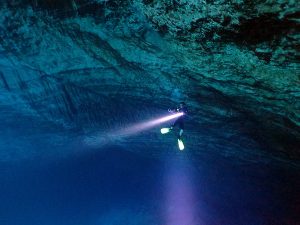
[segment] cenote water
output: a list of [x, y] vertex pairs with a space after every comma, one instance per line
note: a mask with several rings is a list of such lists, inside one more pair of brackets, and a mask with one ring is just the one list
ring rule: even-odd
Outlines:
[[[299, 0], [231, 0], [0, 0], [0, 225], [300, 225], [300, 125]], [[178, 138], [183, 140], [180, 151], [176, 143]]]
[[208, 158], [193, 158], [188, 150], [161, 158], [150, 157], [130, 151], [130, 147], [106, 146], [105, 149], [81, 149], [80, 153], [55, 160], [38, 159], [19, 162], [1, 163], [0, 184], [0, 218], [1, 224], [10, 225], [50, 225], [54, 224], [73, 225], [198, 225], [254, 225], [277, 224], [296, 225], [299, 220], [299, 171], [287, 167], [269, 164], [239, 164], [228, 159], [213, 155]]

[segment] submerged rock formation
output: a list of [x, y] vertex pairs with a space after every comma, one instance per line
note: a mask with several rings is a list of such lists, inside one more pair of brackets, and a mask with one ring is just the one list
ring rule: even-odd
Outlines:
[[[6, 120], [5, 127], [14, 127], [16, 114], [28, 117], [73, 133], [79, 136], [88, 136], [96, 132], [102, 134], [116, 127], [121, 127], [161, 115], [165, 110], [183, 100], [187, 103], [190, 113], [186, 131], [187, 143], [194, 154], [204, 154], [217, 151], [224, 156], [253, 161], [266, 160], [273, 157], [280, 159], [299, 159], [300, 139], [300, 122], [299, 9], [297, 1], [256, 1], [238, 0], [234, 1], [140, 0], [77, 0], [59, 1], [15, 0], [0, 2], [0, 57], [1, 119]], [[163, 154], [159, 152], [160, 146], [168, 146], [171, 139], [162, 139], [155, 128], [137, 136], [121, 139], [119, 143], [131, 143], [131, 148], [138, 151], [151, 147], [151, 154]], [[146, 138], [151, 145], [144, 142]]]

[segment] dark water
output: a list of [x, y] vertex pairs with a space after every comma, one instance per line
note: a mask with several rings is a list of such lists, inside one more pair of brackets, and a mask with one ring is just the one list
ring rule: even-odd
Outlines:
[[202, 225], [263, 225], [268, 224], [293, 225], [300, 224], [299, 197], [299, 181], [300, 175], [297, 169], [266, 165], [252, 164], [242, 166], [225, 159], [216, 158], [212, 160], [199, 159], [195, 160], [185, 152], [161, 159], [150, 158], [116, 147], [112, 147], [99, 151], [95, 150], [53, 161], [40, 160], [26, 161], [11, 163], [2, 163], [0, 177], [1, 181], [0, 192], [0, 225], [97, 225], [101, 224], [108, 225]]

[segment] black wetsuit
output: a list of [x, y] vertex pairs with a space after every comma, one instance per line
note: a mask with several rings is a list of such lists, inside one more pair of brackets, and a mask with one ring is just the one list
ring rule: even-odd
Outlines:
[[173, 127], [177, 126], [178, 125], [180, 129], [182, 129], [183, 131], [184, 127], [184, 119], [186, 118], [187, 112], [188, 112], [186, 107], [185, 106], [181, 108], [179, 107], [173, 111], [178, 112], [183, 112], [184, 114], [177, 119], [172, 126]]

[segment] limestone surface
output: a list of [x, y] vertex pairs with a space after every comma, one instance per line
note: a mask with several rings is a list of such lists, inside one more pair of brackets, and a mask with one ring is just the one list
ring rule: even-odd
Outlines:
[[[271, 157], [280, 160], [298, 160], [300, 155], [300, 63], [299, 2], [292, 0], [275, 1], [247, 0], [216, 1], [206, 0], [69, 0], [63, 1], [9, 0], [0, 2], [0, 87], [1, 93], [0, 118], [4, 120], [1, 143], [9, 146], [11, 150], [0, 153], [3, 160], [26, 155], [22, 150], [23, 142], [11, 144], [9, 138], [16, 128], [14, 127], [16, 115], [20, 118], [19, 125], [26, 121], [34, 121], [32, 132], [20, 130], [24, 138], [43, 139], [51, 137], [49, 141], [56, 144], [80, 138], [91, 144], [96, 136], [102, 136], [109, 131], [121, 128], [166, 114], [168, 108], [173, 107], [181, 101], [186, 101], [190, 112], [186, 125], [186, 141], [193, 154], [209, 154], [216, 151], [222, 156], [249, 161], [268, 161]], [[161, 146], [168, 146], [173, 137], [161, 138], [158, 127], [135, 135], [112, 140], [122, 145], [130, 143], [134, 151], [151, 148], [148, 154], [158, 156], [165, 153], [160, 152]], [[53, 127], [41, 131], [39, 127]]]

